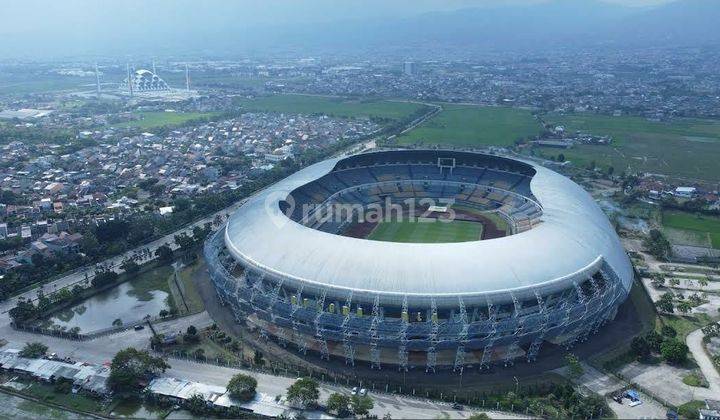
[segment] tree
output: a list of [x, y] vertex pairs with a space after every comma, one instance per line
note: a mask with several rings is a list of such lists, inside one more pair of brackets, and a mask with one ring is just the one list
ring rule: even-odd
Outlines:
[[655, 303], [656, 307], [661, 311], [670, 313], [674, 312], [673, 299], [673, 295], [669, 292], [662, 295], [660, 299]]
[[138, 389], [140, 380], [148, 378], [164, 371], [170, 367], [164, 359], [160, 357], [153, 357], [146, 351], [141, 351], [131, 347], [120, 351], [115, 355], [111, 363], [108, 383], [111, 388], [116, 391], [134, 391]]
[[159, 261], [163, 263], [168, 263], [172, 261], [174, 257], [174, 255], [172, 249], [167, 245], [162, 245], [156, 249], [155, 254]]
[[631, 350], [638, 358], [643, 359], [650, 355], [651, 348], [647, 341], [644, 337], [634, 337], [631, 343]]
[[249, 401], [256, 395], [257, 380], [251, 376], [243, 374], [237, 374], [232, 377], [227, 386], [227, 389], [232, 397], [242, 401]]
[[314, 380], [310, 378], [300, 378], [287, 389], [287, 399], [291, 404], [301, 405], [306, 408], [316, 404], [319, 397], [318, 383]]
[[668, 339], [663, 342], [660, 347], [660, 352], [662, 356], [667, 362], [671, 363], [680, 364], [684, 363], [687, 359], [687, 354], [689, 350], [687, 346], [683, 343], [676, 339]]
[[673, 287], [677, 287], [680, 283], [679, 279], [675, 278], [671, 278], [669, 281], [670, 286]]
[[196, 393], [191, 396], [185, 403], [186, 408], [194, 415], [205, 415], [208, 411], [208, 407], [206, 402], [202, 395]]
[[111, 284], [117, 281], [118, 277], [117, 273], [113, 271], [105, 269], [101, 269], [96, 271], [91, 283], [94, 288], [100, 288]]
[[42, 343], [38, 342], [27, 342], [19, 354], [21, 357], [32, 358], [39, 358], [45, 355], [48, 350], [48, 346]]
[[666, 280], [664, 275], [660, 273], [656, 273], [653, 277], [651, 282], [654, 287], [656, 288], [660, 288], [665, 286], [665, 282]]
[[174, 236], [175, 243], [179, 246], [181, 250], [186, 251], [191, 249], [194, 247], [195, 243], [194, 239], [185, 233], [181, 233]]
[[364, 415], [368, 414], [370, 410], [374, 407], [374, 404], [372, 398], [366, 395], [364, 396], [354, 395], [351, 399], [351, 404], [352, 410], [355, 415]]
[[263, 355], [260, 351], [255, 350], [253, 358], [253, 363], [256, 365], [260, 366], [264, 365], [265, 361]]
[[348, 417], [350, 413], [349, 411], [350, 399], [347, 395], [339, 393], [332, 393], [328, 398], [326, 404], [327, 410], [332, 413], [335, 413], [338, 417], [343, 418]]
[[690, 302], [686, 300], [683, 300], [678, 303], [677, 307], [680, 312], [684, 313], [688, 313], [692, 310], [692, 306]]
[[663, 341], [663, 337], [655, 331], [652, 331], [645, 335], [645, 339], [649, 346], [652, 351], [658, 352], [660, 351], [660, 347]]
[[200, 338], [197, 334], [197, 330], [195, 326], [191, 325], [187, 328], [185, 335], [184, 333], [183, 338], [183, 340], [188, 343], [195, 343], [199, 342]]
[[9, 315], [15, 323], [22, 323], [27, 320], [32, 318], [38, 314], [38, 308], [33, 304], [31, 300], [26, 300], [22, 298], [19, 298], [16, 306], [9, 310]]
[[643, 244], [650, 254], [651, 254], [657, 258], [664, 260], [670, 255], [671, 249], [670, 243], [661, 231], [657, 229], [652, 229], [648, 238], [646, 238]]
[[581, 364], [578, 358], [574, 354], [568, 353], [565, 357], [566, 362], [569, 368], [571, 376], [576, 377], [580, 376], [584, 373], [584, 369]]
[[490, 417], [485, 413], [475, 413], [468, 417], [468, 420], [481, 420], [490, 419]]
[[668, 325], [663, 325], [661, 328], [661, 333], [663, 336], [672, 337], [676, 337], [677, 333], [677, 332], [672, 326]]
[[205, 360], [206, 356], [205, 355], [205, 350], [201, 347], [199, 348], [197, 348], [193, 353], [193, 357], [197, 360]]
[[71, 380], [63, 377], [59, 377], [56, 381], [54, 385], [54, 390], [56, 393], [63, 394], [68, 394], [71, 392], [73, 383]]
[[127, 274], [135, 274], [139, 272], [140, 270], [140, 265], [132, 259], [125, 259], [120, 266]]

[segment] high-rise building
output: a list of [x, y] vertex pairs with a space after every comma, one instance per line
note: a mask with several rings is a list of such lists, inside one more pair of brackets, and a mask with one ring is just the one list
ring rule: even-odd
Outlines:
[[417, 65], [415, 62], [409, 61], [405, 61], [403, 67], [403, 71], [406, 75], [411, 76], [413, 76], [417, 74]]

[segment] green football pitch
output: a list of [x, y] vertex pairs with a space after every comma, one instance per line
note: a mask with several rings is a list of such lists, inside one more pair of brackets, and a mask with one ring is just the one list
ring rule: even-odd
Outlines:
[[367, 238], [372, 240], [411, 243], [441, 243], [475, 241], [480, 240], [483, 226], [482, 223], [463, 221], [442, 222], [430, 219], [432, 221], [424, 222], [420, 222], [413, 220], [382, 222], [377, 225]]

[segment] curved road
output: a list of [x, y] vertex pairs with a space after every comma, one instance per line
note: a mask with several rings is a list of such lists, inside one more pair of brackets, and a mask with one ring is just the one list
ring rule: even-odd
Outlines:
[[703, 344], [704, 335], [701, 328], [690, 333], [686, 339], [686, 343], [694, 358], [706, 379], [709, 385], [709, 389], [714, 396], [720, 398], [720, 374], [705, 350]]

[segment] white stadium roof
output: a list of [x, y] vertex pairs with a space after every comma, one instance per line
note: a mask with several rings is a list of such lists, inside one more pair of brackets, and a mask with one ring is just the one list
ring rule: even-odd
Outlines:
[[271, 186], [252, 197], [229, 219], [225, 234], [226, 246], [234, 257], [250, 265], [284, 278], [286, 283], [302, 283], [305, 288], [321, 287], [338, 296], [353, 290], [354, 299], [372, 300], [375, 295], [400, 299], [404, 294], [415, 301], [433, 296], [439, 304], [456, 303], [459, 295], [469, 298], [507, 297], [510, 290], [518, 298], [533, 297], [535, 289], [550, 292], [571, 287], [574, 279], [585, 278], [596, 271], [603, 258], [611, 266], [629, 291], [632, 279], [632, 267], [614, 230], [607, 218], [587, 192], [567, 178], [546, 168], [531, 164], [537, 172], [530, 182], [531, 191], [543, 209], [540, 224], [528, 231], [500, 238], [458, 243], [396, 243], [346, 237], [309, 228], [287, 218], [280, 210], [279, 203], [293, 190], [330, 172], [341, 158], [324, 161], [306, 168]]

